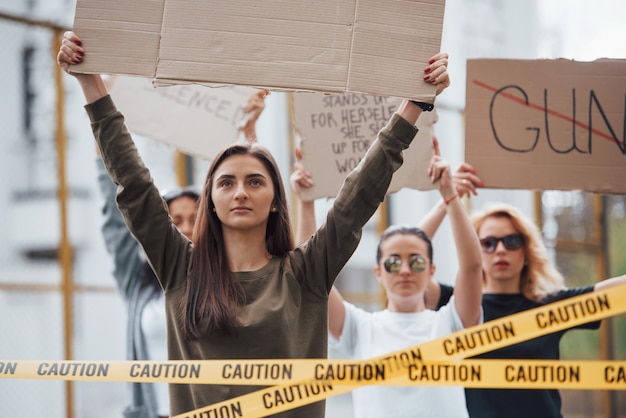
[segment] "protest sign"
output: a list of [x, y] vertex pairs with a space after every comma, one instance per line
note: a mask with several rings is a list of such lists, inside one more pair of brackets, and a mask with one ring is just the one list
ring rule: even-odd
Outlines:
[[551, 190], [580, 190], [607, 193], [626, 193], [626, 60], [614, 60], [604, 59], [591, 62], [579, 62], [562, 59], [556, 60], [507, 60], [477, 59], [468, 61], [467, 68], [465, 160], [475, 168], [487, 187], [494, 188]]
[[238, 86], [231, 86], [216, 88], [198, 85], [182, 85], [154, 88], [149, 79], [134, 77], [111, 77], [107, 82], [110, 92], [118, 107], [124, 115], [128, 129], [133, 132], [170, 145], [189, 155], [211, 160], [218, 150], [236, 140], [239, 135], [239, 126], [245, 115], [245, 106], [254, 89]]
[[[304, 165], [311, 173], [315, 183], [313, 187], [302, 191], [302, 200], [310, 200], [321, 197], [335, 197], [347, 175], [360, 161], [380, 130], [389, 120], [399, 105], [401, 100], [361, 94], [348, 93], [337, 95], [327, 95], [316, 93], [294, 93], [294, 110], [296, 131], [300, 137]], [[392, 193], [404, 187], [422, 190], [429, 190], [435, 187], [427, 176], [427, 168], [433, 153], [432, 146], [433, 126], [436, 120], [436, 112], [423, 112], [417, 124], [420, 129], [410, 148], [404, 152], [405, 163], [394, 175], [389, 191]]]
[[343, 92], [351, 91], [391, 97], [406, 97], [432, 103], [436, 88], [422, 79], [422, 71], [431, 57], [440, 51], [445, 0], [386, 1], [374, 0], [274, 0], [257, 1], [233, 0], [226, 2], [199, 0], [176, 1], [172, 0], [77, 0], [73, 30], [81, 39], [86, 52], [83, 62], [70, 68], [73, 72], [131, 75], [154, 78], [157, 85], [196, 83], [218, 85], [242, 85], [266, 88], [272, 90]]

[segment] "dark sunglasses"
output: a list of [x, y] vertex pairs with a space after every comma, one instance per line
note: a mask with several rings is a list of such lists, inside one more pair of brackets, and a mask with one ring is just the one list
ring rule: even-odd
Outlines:
[[520, 249], [524, 244], [524, 237], [520, 234], [512, 234], [502, 237], [497, 237], [489, 236], [479, 240], [483, 248], [484, 252], [489, 253], [493, 253], [498, 245], [499, 242], [502, 242], [506, 250], [511, 250], [509, 251]]
[[[403, 261], [400, 257], [392, 256], [383, 261], [384, 269], [389, 273], [398, 273], [401, 269]], [[417, 273], [424, 271], [426, 268], [426, 260], [423, 256], [419, 255], [413, 255], [408, 259], [409, 266], [412, 272]]]

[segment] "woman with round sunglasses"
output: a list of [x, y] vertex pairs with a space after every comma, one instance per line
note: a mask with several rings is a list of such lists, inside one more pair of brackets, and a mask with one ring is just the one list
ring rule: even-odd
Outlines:
[[[435, 141], [435, 154], [428, 169], [432, 181], [439, 181], [439, 189], [451, 221], [455, 244], [458, 250], [457, 296], [451, 298], [450, 303], [436, 311], [426, 309], [424, 293], [435, 272], [432, 244], [427, 235], [417, 227], [401, 225], [389, 227], [382, 235], [378, 244], [374, 274], [386, 293], [387, 305], [384, 310], [372, 313], [359, 308], [344, 300], [337, 289], [333, 287], [329, 301], [329, 329], [331, 349], [357, 360], [367, 359], [435, 339], [482, 322], [480, 303], [482, 274], [480, 260], [480, 247], [469, 218], [453, 186], [449, 164], [439, 156], [438, 143]], [[379, 417], [431, 417], [456, 418], [468, 416], [462, 387], [434, 387], [423, 386], [401, 387], [367, 386], [352, 391], [354, 416], [358, 418]], [[298, 225], [298, 238], [303, 239], [315, 229], [313, 202], [301, 202], [300, 208], [302, 223]], [[310, 174], [298, 163], [291, 178], [292, 185], [296, 191], [312, 185]]]
[[[563, 277], [550, 260], [538, 228], [516, 208], [508, 204], [498, 203], [472, 215], [472, 222], [482, 247], [483, 287], [482, 305], [485, 322], [597, 290], [609, 288], [626, 282], [626, 275], [608, 279], [586, 287], [566, 288]], [[550, 418], [562, 418], [559, 390], [539, 389], [528, 390], [510, 389], [466, 389], [467, 406], [471, 417], [490, 418], [504, 417], [519, 418], [533, 417]], [[477, 358], [502, 359], [537, 359], [556, 360], [560, 358], [559, 344], [562, 337], [568, 330], [564, 330], [479, 355]], [[426, 305], [435, 310], [446, 303], [450, 294], [458, 292], [458, 288], [432, 281], [428, 286]], [[470, 165], [465, 164], [455, 178], [456, 190], [461, 194], [476, 194], [476, 186], [483, 185]], [[422, 226], [432, 237], [446, 214], [439, 205], [422, 221]], [[575, 327], [581, 329], [598, 329], [600, 321]]]

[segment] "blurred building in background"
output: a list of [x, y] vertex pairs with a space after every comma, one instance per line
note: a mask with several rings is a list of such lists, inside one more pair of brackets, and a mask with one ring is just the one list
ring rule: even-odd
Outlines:
[[[1, 138], [0, 143], [0, 305], [0, 360], [125, 360], [125, 310], [110, 275], [112, 266], [100, 234], [100, 199], [96, 186], [94, 142], [77, 83], [57, 71], [55, 56], [63, 31], [72, 25], [75, 0], [0, 0], [0, 45], [4, 64], [0, 69]], [[623, 6], [609, 0], [596, 1], [592, 7], [608, 16], [600, 24], [581, 1], [520, 2], [488, 0], [471, 1], [447, 0], [442, 50], [450, 53], [451, 86], [437, 101], [439, 119], [436, 128], [443, 155], [456, 166], [463, 160], [465, 87], [465, 61], [470, 58], [570, 58], [625, 57], [625, 51], [606, 49], [611, 14], [625, 16]], [[479, 208], [491, 200], [513, 203], [541, 225], [549, 248], [570, 286], [590, 284], [602, 277], [626, 273], [626, 199], [622, 196], [608, 196], [577, 192], [544, 192], [509, 190], [481, 190], [479, 196], [467, 201], [468, 209]], [[76, 382], [0, 379], [0, 417], [92, 418], [119, 416], [128, 399], [124, 382]], [[360, 247], [336, 282], [347, 299], [367, 309], [378, 310], [385, 299], [372, 273], [378, 235], [389, 223], [416, 223], [439, 199], [438, 192], [402, 191], [392, 196], [367, 226]], [[137, 138], [139, 149], [160, 188], [203, 181], [208, 162], [183, 157], [172, 148], [146, 138]], [[626, 358], [625, 326], [623, 317], [605, 321], [600, 332], [576, 331], [567, 335], [561, 347], [564, 359]], [[293, 161], [287, 93], [271, 93], [258, 127], [258, 140], [270, 149], [280, 164], [286, 185]], [[578, 391], [564, 393], [564, 414], [569, 417], [626, 417], [626, 397], [623, 392]], [[458, 266], [449, 226], [446, 221], [434, 239], [437, 279], [451, 284]], [[328, 401], [328, 417], [350, 417], [349, 394]], [[323, 221], [328, 201], [317, 201], [318, 223]], [[191, 177], [181, 178], [180, 163], [192, 168]], [[574, 39], [583, 36], [595, 42], [592, 47]]]

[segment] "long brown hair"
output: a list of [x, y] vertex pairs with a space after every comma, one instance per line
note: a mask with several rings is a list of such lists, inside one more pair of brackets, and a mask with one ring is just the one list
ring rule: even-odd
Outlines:
[[492, 205], [485, 210], [472, 215], [472, 221], [477, 234], [486, 219], [491, 218], [505, 218], [510, 220], [515, 230], [524, 237], [524, 251], [526, 262], [521, 272], [520, 285], [520, 292], [530, 299], [538, 302], [551, 293], [565, 288], [563, 277], [550, 260], [540, 232], [537, 226], [513, 206], [501, 203]]
[[225, 247], [221, 221], [213, 210], [213, 203], [211, 193], [215, 172], [222, 162], [235, 155], [250, 155], [262, 162], [271, 176], [274, 187], [274, 206], [277, 210], [270, 213], [266, 229], [266, 247], [271, 256], [283, 257], [294, 248], [285, 191], [278, 167], [274, 159], [267, 149], [255, 143], [242, 143], [226, 146], [213, 160], [207, 174], [204, 184], [193, 234], [194, 249], [191, 258], [191, 265], [185, 293], [179, 308], [183, 334], [189, 339], [197, 339], [204, 335], [234, 335], [238, 324], [237, 317], [240, 307], [246, 303], [246, 295], [230, 269]]

